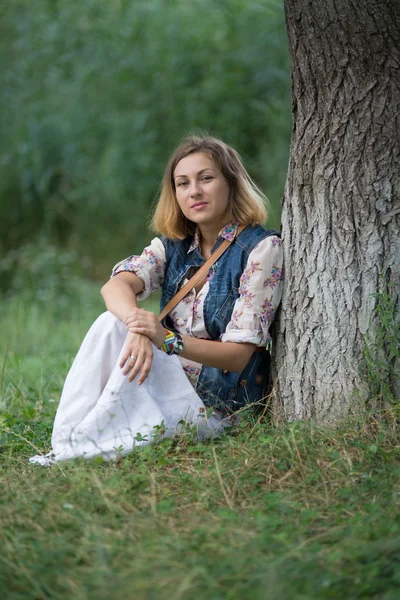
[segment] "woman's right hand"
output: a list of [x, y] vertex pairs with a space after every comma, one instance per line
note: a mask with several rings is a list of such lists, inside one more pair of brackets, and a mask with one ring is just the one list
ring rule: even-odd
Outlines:
[[123, 352], [119, 366], [123, 369], [123, 375], [127, 375], [130, 382], [134, 380], [136, 376], [140, 373], [137, 383], [140, 386], [148, 376], [152, 364], [153, 356], [153, 347], [151, 340], [145, 335], [129, 332], [126, 339]]

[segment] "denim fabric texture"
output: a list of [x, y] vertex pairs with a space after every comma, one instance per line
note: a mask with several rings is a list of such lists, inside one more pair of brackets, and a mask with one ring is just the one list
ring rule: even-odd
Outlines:
[[[219, 340], [231, 319], [235, 302], [239, 296], [240, 278], [246, 266], [249, 255], [259, 242], [267, 237], [281, 234], [273, 229], [267, 230], [260, 225], [246, 227], [235, 239], [214, 265], [215, 273], [210, 282], [210, 287], [204, 305], [204, 318], [206, 329], [212, 340]], [[269, 352], [255, 352], [241, 374], [206, 366], [202, 367], [196, 390], [206, 406], [216, 408], [228, 414], [236, 411], [248, 404], [258, 401], [264, 396], [268, 386], [270, 358]], [[160, 311], [174, 297], [185, 277], [191, 277], [194, 273], [205, 261], [197, 248], [188, 252], [194, 238], [188, 237], [183, 240], [172, 241], [164, 237], [162, 241], [166, 252], [166, 268], [160, 304]], [[211, 252], [216, 250], [223, 240], [219, 237]], [[172, 328], [167, 316], [163, 323], [165, 327]]]

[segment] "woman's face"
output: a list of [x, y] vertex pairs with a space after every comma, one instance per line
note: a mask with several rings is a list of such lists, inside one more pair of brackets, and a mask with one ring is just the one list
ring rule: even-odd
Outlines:
[[200, 226], [211, 226], [219, 230], [227, 223], [231, 216], [228, 208], [230, 191], [229, 184], [210, 156], [203, 153], [193, 153], [181, 159], [176, 166], [173, 174], [175, 185], [177, 201], [185, 217]]

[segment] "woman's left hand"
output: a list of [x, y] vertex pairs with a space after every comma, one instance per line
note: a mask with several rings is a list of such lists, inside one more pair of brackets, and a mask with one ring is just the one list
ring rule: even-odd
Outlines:
[[135, 308], [126, 316], [123, 322], [126, 328], [133, 333], [138, 333], [147, 336], [158, 349], [164, 342], [166, 335], [165, 329], [161, 324], [155, 314], [144, 309], [139, 308]]

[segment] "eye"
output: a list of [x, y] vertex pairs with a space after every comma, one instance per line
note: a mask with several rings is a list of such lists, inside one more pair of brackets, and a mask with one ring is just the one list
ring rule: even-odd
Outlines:
[[177, 187], [181, 187], [187, 184], [187, 181], [180, 181], [179, 183], [178, 181]]
[[209, 175], [207, 175], [203, 177], [202, 180], [205, 181], [209, 181], [213, 179], [213, 177]]

